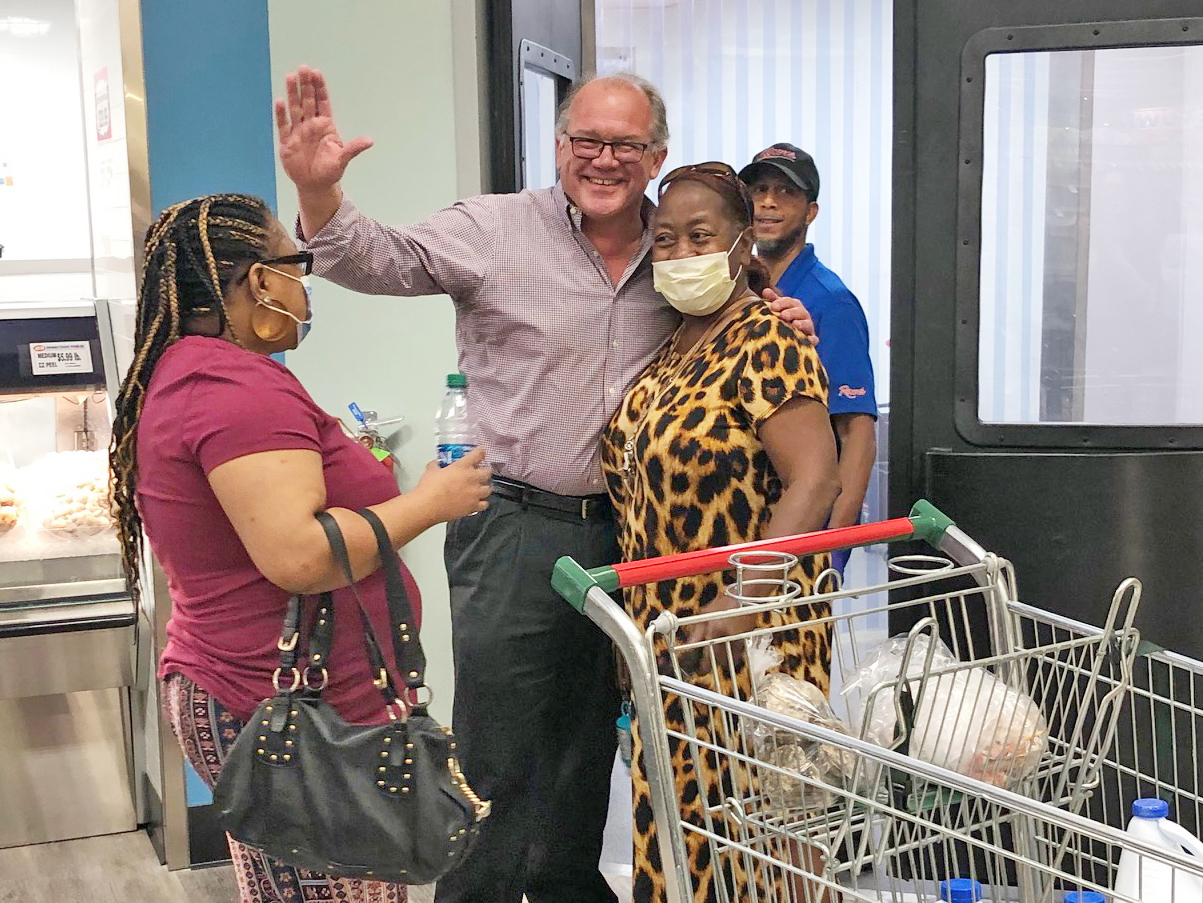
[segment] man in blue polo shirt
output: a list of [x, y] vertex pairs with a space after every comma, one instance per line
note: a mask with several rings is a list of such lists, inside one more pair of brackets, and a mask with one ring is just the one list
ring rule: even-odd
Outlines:
[[[829, 410], [839, 449], [839, 471], [842, 487], [829, 520], [830, 528], [857, 524], [876, 455], [875, 423], [877, 414], [866, 317], [858, 300], [837, 275], [817, 259], [813, 245], [806, 242], [807, 230], [818, 214], [819, 173], [810, 154], [788, 143], [777, 143], [759, 153], [738, 175], [749, 187], [755, 206], [754, 235], [759, 258], [769, 267], [776, 290], [805, 304], [813, 319], [819, 340], [817, 350], [829, 378]], [[849, 552], [833, 555], [833, 564], [843, 573]]]

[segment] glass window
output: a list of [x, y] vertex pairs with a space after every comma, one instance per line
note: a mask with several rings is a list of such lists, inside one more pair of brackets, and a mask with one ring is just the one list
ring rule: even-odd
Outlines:
[[554, 130], [557, 108], [557, 81], [556, 76], [526, 65], [523, 71], [522, 104], [524, 175], [524, 188], [541, 188], [553, 186], [556, 180]]
[[981, 226], [978, 419], [983, 422], [1008, 424], [1203, 425], [1203, 357], [1195, 352], [1203, 324], [1203, 46], [1156, 47], [995, 54], [986, 58]]

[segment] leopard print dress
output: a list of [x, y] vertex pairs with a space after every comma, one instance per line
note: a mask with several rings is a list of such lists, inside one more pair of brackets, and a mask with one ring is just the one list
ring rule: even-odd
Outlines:
[[[783, 488], [757, 435], [761, 425], [787, 401], [798, 396], [827, 403], [827, 378], [814, 347], [758, 300], [736, 314], [717, 335], [679, 357], [667, 342], [633, 386], [603, 435], [602, 465], [618, 519], [623, 560], [634, 560], [760, 539]], [[743, 860], [727, 853], [716, 862], [708, 838], [688, 831], [686, 844], [696, 903], [718, 901], [717, 882], [725, 883], [731, 900], [789, 901], [783, 882], [766, 878], [761, 868], [748, 871]], [[709, 752], [697, 763], [685, 742], [669, 738], [682, 818], [705, 830], [704, 807], [719, 806], [726, 797], [747, 795], [755, 777], [720, 766]], [[649, 790], [641, 765], [643, 745], [636, 712], [634, 723], [634, 903], [660, 903], [666, 896]], [[627, 611], [643, 630], [665, 609], [686, 617], [719, 597], [723, 575], [712, 574], [627, 589], [624, 600]], [[830, 650], [827, 630], [801, 628], [773, 634], [786, 672], [829, 690]], [[733, 675], [693, 674], [689, 680], [746, 699], [752, 693], [745, 663]], [[740, 748], [738, 739], [726, 735], [722, 724], [710, 724], [705, 708], [696, 707], [695, 728], [724, 748]], [[792, 576], [809, 595], [829, 556], [805, 558]], [[680, 699], [668, 698], [664, 709], [669, 730], [686, 730]], [[829, 606], [798, 606], [788, 615], [791, 623], [829, 615]], [[761, 626], [782, 625], [782, 613], [762, 614]], [[629, 472], [624, 472], [624, 452], [628, 439], [634, 439]], [[711, 825], [723, 832], [722, 816], [714, 815]], [[672, 666], [662, 656], [661, 673]]]

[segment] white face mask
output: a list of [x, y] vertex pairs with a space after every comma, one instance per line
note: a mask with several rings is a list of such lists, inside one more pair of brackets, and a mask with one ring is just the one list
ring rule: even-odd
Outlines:
[[653, 287], [676, 309], [683, 314], [698, 317], [705, 316], [719, 309], [730, 297], [742, 267], [733, 279], [730, 273], [729, 256], [745, 233], [746, 229], [741, 232], [728, 252], [719, 252], [677, 259], [653, 262]]

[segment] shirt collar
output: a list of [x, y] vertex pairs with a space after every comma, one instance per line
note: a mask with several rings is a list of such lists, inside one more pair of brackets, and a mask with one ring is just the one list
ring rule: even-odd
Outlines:
[[[578, 232], [582, 229], [583, 215], [579, 208], [565, 193], [561, 182], [558, 179], [552, 189], [557, 211], [562, 211], [574, 230]], [[650, 225], [657, 206], [645, 194], [642, 199], [641, 214], [643, 225], [645, 245], [650, 231]]]
[[814, 267], [817, 261], [813, 244], [808, 242], [790, 264], [782, 275], [782, 281], [789, 279], [790, 281], [804, 278]]
[[566, 195], [561, 182], [557, 179], [552, 189], [552, 193], [555, 203], [555, 209], [565, 216], [574, 230], [579, 231], [581, 227], [582, 215], [578, 207]]

